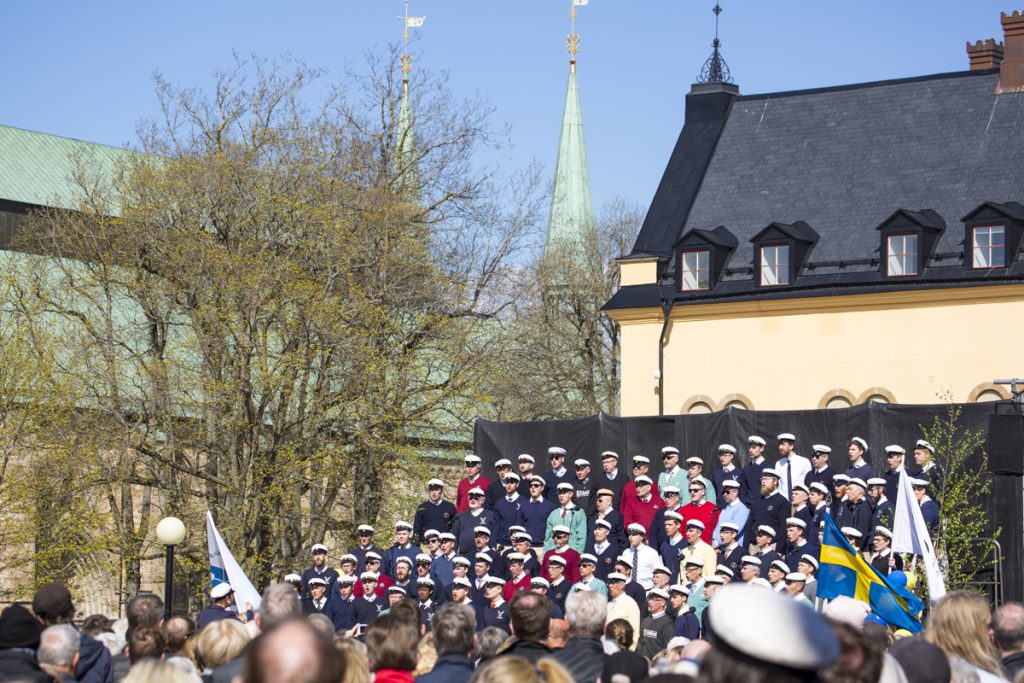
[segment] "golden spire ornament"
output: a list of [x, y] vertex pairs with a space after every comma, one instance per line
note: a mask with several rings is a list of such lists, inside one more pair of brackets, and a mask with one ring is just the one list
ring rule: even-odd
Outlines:
[[570, 64], [574, 69], [575, 61], [575, 56], [578, 51], [580, 39], [575, 30], [576, 6], [585, 6], [589, 4], [589, 0], [569, 0], [570, 4], [570, 32], [566, 38], [567, 49], [570, 56]]
[[408, 76], [411, 71], [412, 58], [408, 51], [409, 33], [409, 28], [417, 28], [422, 26], [426, 18], [425, 16], [409, 16], [409, 0], [405, 0], [405, 11], [404, 16], [396, 17], [400, 20], [403, 20], [403, 53], [400, 59], [402, 65], [401, 70], [403, 74], [403, 81], [408, 84]]

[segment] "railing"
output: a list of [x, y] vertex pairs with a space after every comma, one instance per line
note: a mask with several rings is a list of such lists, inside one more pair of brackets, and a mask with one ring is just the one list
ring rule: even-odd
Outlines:
[[975, 580], [967, 583], [968, 586], [980, 588], [988, 594], [994, 608], [998, 608], [1004, 603], [1003, 582], [1003, 555], [1001, 546], [995, 538], [974, 537], [971, 541], [980, 543], [991, 544], [992, 549], [991, 560], [991, 579], [982, 577], [986, 572], [978, 572]]

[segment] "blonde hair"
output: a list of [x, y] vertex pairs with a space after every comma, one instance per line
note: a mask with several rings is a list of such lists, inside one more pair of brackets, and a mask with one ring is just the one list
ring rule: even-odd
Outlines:
[[417, 665], [411, 674], [415, 677], [428, 673], [433, 670], [435, 664], [438, 658], [437, 652], [434, 645], [432, 633], [428, 633], [420, 639], [418, 646], [418, 652]]
[[987, 601], [979, 594], [966, 591], [957, 591], [948, 594], [937, 602], [928, 619], [925, 634], [926, 639], [943, 650], [949, 658], [958, 657], [972, 665], [999, 676], [1004, 676], [999, 658], [987, 635], [990, 621], [990, 613]]
[[152, 658], [146, 658], [133, 665], [121, 683], [198, 683], [201, 679], [195, 674], [189, 674], [172, 664]]
[[222, 619], [213, 622], [204, 627], [198, 635], [195, 647], [196, 653], [203, 667], [212, 669], [227, 663], [237, 658], [251, 638], [244, 624], [234, 619]]
[[371, 683], [372, 679], [370, 674], [366, 648], [362, 642], [344, 637], [336, 636], [334, 640], [334, 646], [341, 654], [345, 662], [345, 683]]
[[542, 658], [534, 665], [518, 655], [506, 655], [490, 660], [475, 672], [469, 683], [575, 683], [572, 675], [560, 664], [553, 659], [546, 657]]

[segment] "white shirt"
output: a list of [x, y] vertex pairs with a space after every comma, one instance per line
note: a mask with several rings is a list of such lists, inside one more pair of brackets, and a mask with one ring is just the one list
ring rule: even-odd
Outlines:
[[[636, 548], [637, 552], [636, 566], [634, 568], [634, 580], [638, 582], [646, 590], [650, 590], [653, 586], [653, 571], [655, 567], [661, 564], [661, 558], [658, 552], [646, 544], [642, 544]], [[632, 559], [634, 549], [631, 547], [624, 550], [622, 554]]]
[[[779, 473], [779, 491], [788, 499], [792, 492], [792, 486], [795, 484], [804, 484], [806, 474], [810, 473], [812, 468], [809, 459], [791, 452], [788, 458], [780, 458], [773, 468]], [[792, 476], [792, 482], [788, 481], [786, 464], [788, 459]]]

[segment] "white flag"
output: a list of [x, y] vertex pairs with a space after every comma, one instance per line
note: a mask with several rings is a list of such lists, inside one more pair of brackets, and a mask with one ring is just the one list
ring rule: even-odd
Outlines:
[[419, 17], [407, 17], [407, 26], [413, 28], [422, 26], [426, 18], [427, 17], [423, 16]]
[[573, 4], [577, 6], [585, 6], [589, 4], [589, 0], [574, 0]]
[[913, 492], [909, 477], [904, 469], [900, 473], [900, 478], [894, 517], [892, 547], [894, 551], [922, 556], [928, 583], [930, 601], [934, 603], [946, 594], [944, 582], [932, 542], [919, 505]]
[[211, 513], [207, 511], [207, 520], [208, 546], [210, 561], [210, 572], [213, 586], [226, 582], [230, 584], [235, 593], [235, 601], [240, 612], [246, 610], [246, 603], [251, 603], [254, 609], [258, 610], [261, 602], [261, 597], [231, 553], [217, 530]]

